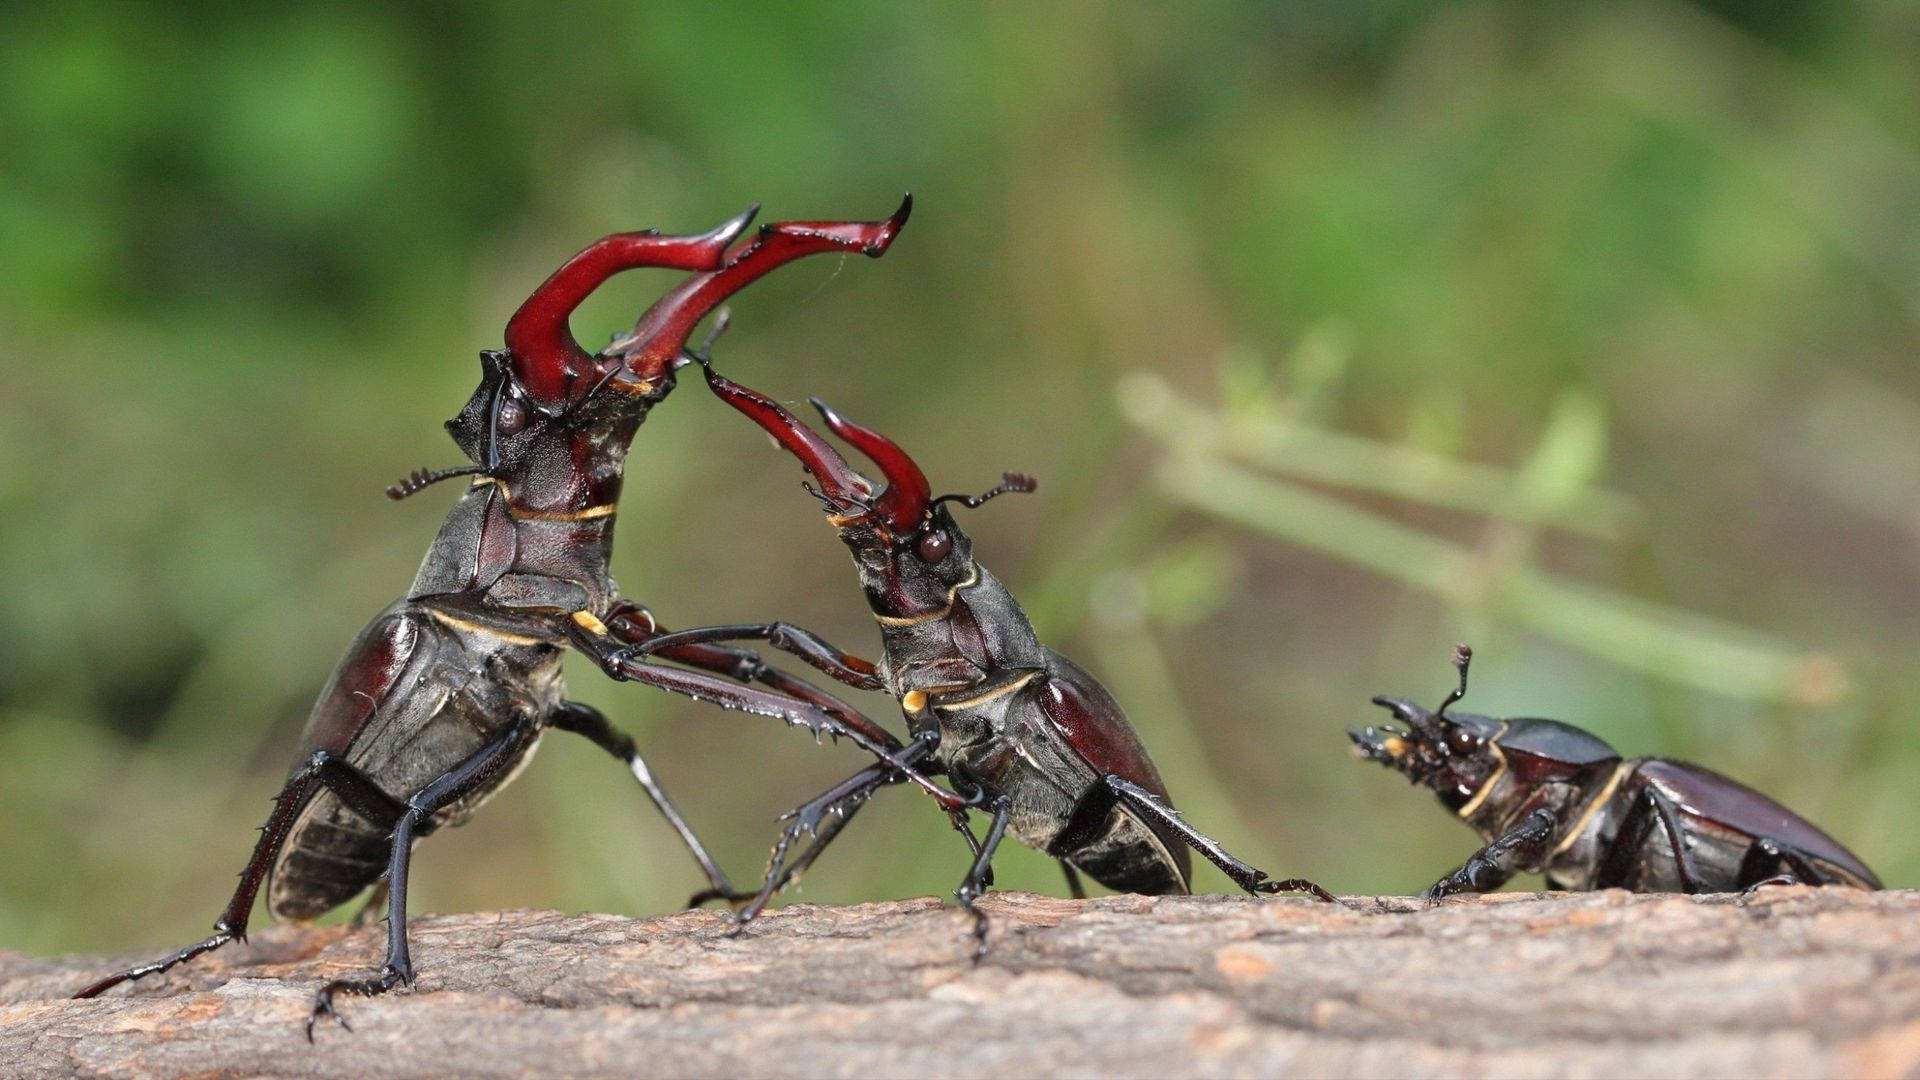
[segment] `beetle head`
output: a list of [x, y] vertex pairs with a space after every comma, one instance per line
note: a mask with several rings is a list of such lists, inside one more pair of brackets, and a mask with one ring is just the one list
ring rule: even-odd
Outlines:
[[1499, 772], [1499, 750], [1494, 741], [1501, 728], [1499, 721], [1480, 715], [1448, 712], [1466, 693], [1471, 650], [1460, 644], [1453, 654], [1460, 681], [1436, 711], [1430, 711], [1410, 701], [1391, 697], [1374, 697], [1373, 703], [1391, 711], [1402, 726], [1386, 724], [1348, 731], [1357, 756], [1395, 768], [1413, 783], [1433, 788], [1443, 803], [1456, 812], [1473, 801], [1482, 788]]
[[973, 508], [1004, 493], [1035, 491], [1037, 483], [1032, 477], [1008, 473], [999, 485], [979, 495], [946, 495], [934, 498], [927, 477], [909, 455], [892, 440], [842, 416], [817, 399], [811, 399], [830, 431], [876, 463], [884, 482], [878, 484], [854, 469], [832, 445], [777, 402], [717, 374], [707, 367], [708, 384], [719, 397], [755, 421], [799, 460], [820, 486], [808, 489], [820, 500], [841, 537], [853, 553], [874, 612], [888, 617], [911, 618], [944, 610], [953, 589], [974, 574], [970, 538], [957, 526], [947, 504], [958, 503]]
[[[473, 466], [417, 474], [388, 490], [396, 499], [447, 476], [478, 472], [499, 476], [525, 466], [545, 444], [588, 436], [607, 467], [617, 471], [633, 433], [648, 411], [674, 387], [674, 372], [688, 361], [687, 342], [695, 327], [726, 298], [775, 268], [800, 257], [827, 252], [859, 252], [875, 258], [884, 253], [911, 213], [911, 195], [889, 219], [876, 222], [783, 222], [764, 225], [753, 240], [732, 248], [759, 209], [754, 206], [703, 234], [667, 237], [651, 231], [610, 235], [584, 249], [557, 270], [521, 306], [507, 324], [504, 349], [482, 352], [483, 380], [465, 407], [446, 426]], [[690, 276], [648, 308], [633, 329], [591, 355], [571, 335], [568, 320], [575, 309], [610, 276], [641, 266], [692, 271]]]

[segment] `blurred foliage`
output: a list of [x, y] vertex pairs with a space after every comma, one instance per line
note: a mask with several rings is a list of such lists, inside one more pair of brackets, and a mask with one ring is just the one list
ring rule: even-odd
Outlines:
[[[1342, 727], [1368, 721], [1372, 693], [1442, 694], [1453, 640], [1477, 646], [1475, 707], [1572, 719], [1632, 752], [1680, 754], [1757, 784], [1823, 823], [1899, 885], [1920, 882], [1920, 841], [1905, 818], [1919, 774], [1920, 254], [1920, 12], [1905, 2], [1630, 4], [844, 5], [473, 3], [12, 7], [0, 50], [0, 555], [13, 573], [0, 630], [0, 945], [31, 950], [159, 948], [198, 934], [225, 901], [318, 686], [356, 628], [406, 584], [451, 493], [387, 504], [380, 487], [413, 466], [455, 459], [442, 430], [517, 301], [567, 254], [606, 231], [701, 228], [758, 199], [772, 216], [878, 216], [911, 188], [920, 211], [888, 258], [797, 265], [740, 298], [723, 368], [790, 399], [813, 392], [901, 437], [943, 487], [976, 490], [1006, 468], [1040, 474], [1039, 495], [998, 501], [969, 520], [983, 557], [1026, 598], [1048, 639], [1110, 680], [1191, 816], [1258, 865], [1352, 891], [1419, 889], [1474, 846], [1430, 797], [1348, 757]], [[785, 460], [702, 393], [682, 392], [647, 423], [633, 455], [615, 572], [673, 624], [786, 617], [863, 651], [873, 636], [846, 562]], [[669, 911], [698, 883], [694, 868], [615, 766], [557, 735], [531, 770], [471, 825], [423, 845], [414, 884], [418, 910], [518, 905]], [[608, 682], [577, 664], [574, 689], [628, 727], [738, 879], [756, 873], [777, 813], [859, 763], [766, 724]], [[878, 800], [807, 880], [804, 899], [848, 901], [952, 889], [965, 861], [942, 817], [901, 791]], [[637, 274], [608, 285], [574, 324], [589, 344], [626, 325], [664, 282]], [[1002, 858], [1001, 885], [1059, 890], [1048, 860], [1023, 850]]]

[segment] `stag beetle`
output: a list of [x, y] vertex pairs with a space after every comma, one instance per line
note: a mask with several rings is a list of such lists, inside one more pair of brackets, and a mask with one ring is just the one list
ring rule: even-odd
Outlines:
[[[475, 477], [447, 517], [406, 595], [373, 619], [352, 644], [314, 706], [292, 771], [226, 908], [205, 940], [98, 981], [76, 995], [87, 998], [244, 937], [256, 893], [266, 883], [268, 911], [280, 918], [308, 920], [386, 878], [390, 940], [385, 968], [374, 978], [331, 982], [318, 992], [306, 1033], [341, 992], [373, 995], [413, 979], [406, 932], [407, 873], [413, 840], [466, 818], [525, 765], [546, 727], [579, 733], [624, 761], [690, 848], [717, 890], [730, 887], [646, 768], [630, 740], [593, 708], [566, 699], [561, 674], [563, 647], [571, 642], [610, 674], [846, 737], [884, 759], [899, 761], [893, 736], [809, 684], [769, 668], [750, 652], [702, 644], [654, 651], [714, 674], [649, 663], [626, 647], [659, 632], [645, 610], [620, 598], [607, 568], [629, 442], [651, 408], [672, 391], [693, 328], [727, 296], [791, 259], [831, 251], [882, 255], [909, 216], [910, 196], [890, 219], [877, 222], [784, 222], [763, 226], [755, 240], [734, 248], [758, 207], [700, 235], [664, 236], [651, 231], [610, 235], [576, 254], [535, 291], [506, 324], [504, 349], [483, 352], [480, 386], [447, 428], [471, 465], [414, 473], [387, 491], [400, 499], [451, 476]], [[633, 330], [595, 356], [573, 340], [567, 319], [588, 295], [614, 273], [643, 266], [692, 272], [644, 313]], [[764, 682], [780, 694], [742, 684]]]
[[[854, 809], [879, 786], [911, 778], [920, 761], [950, 777], [957, 792], [991, 816], [991, 824], [957, 893], [984, 942], [985, 922], [973, 904], [988, 886], [993, 853], [1006, 833], [1061, 860], [1077, 893], [1076, 868], [1112, 889], [1150, 894], [1186, 893], [1190, 886], [1190, 846], [1255, 895], [1300, 890], [1332, 903], [1332, 896], [1308, 880], [1272, 880], [1190, 826], [1174, 810], [1160, 776], [1117, 702], [1092, 675], [1040, 643], [1023, 610], [1002, 584], [974, 559], [970, 539], [957, 525], [948, 504], [975, 508], [1002, 494], [1035, 490], [1034, 480], [1014, 473], [983, 495], [933, 497], [926, 475], [899, 445], [813, 401], [831, 431], [880, 466], [884, 488], [858, 473], [823, 438], [771, 399], [718, 375], [702, 357], [709, 387], [795, 455], [820, 486], [812, 489], [852, 556], [882, 638], [882, 659], [877, 664], [846, 653], [809, 632], [784, 623], [711, 627], [666, 634], [634, 647], [641, 654], [693, 643], [759, 639], [856, 688], [885, 690], [901, 703], [914, 738], [902, 756], [913, 769], [880, 761], [791, 814], [761, 888], [736, 917], [750, 920], [786, 880], [809, 864]], [[786, 850], [801, 831], [814, 831], [828, 825], [788, 871], [782, 867]]]
[[1395, 768], [1412, 782], [1434, 788], [1441, 802], [1488, 840], [1484, 847], [1425, 891], [1427, 899], [1496, 890], [1516, 872], [1543, 872], [1551, 888], [1576, 890], [1618, 887], [1638, 892], [1711, 892], [1747, 890], [1766, 884], [1846, 885], [1877, 890], [1881, 882], [1862, 861], [1816, 826], [1760, 793], [1698, 765], [1651, 757], [1625, 759], [1607, 743], [1581, 729], [1558, 721], [1528, 718], [1499, 719], [1447, 711], [1465, 696], [1471, 650], [1462, 644], [1453, 654], [1460, 681], [1435, 713], [1398, 697], [1373, 698], [1407, 726], [1384, 725], [1349, 731], [1357, 756]]

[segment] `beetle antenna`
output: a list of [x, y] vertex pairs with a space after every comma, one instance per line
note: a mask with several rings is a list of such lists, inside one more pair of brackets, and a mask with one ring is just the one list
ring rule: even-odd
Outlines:
[[463, 466], [434, 470], [423, 467], [418, 469], [387, 487], [385, 492], [388, 498], [397, 501], [404, 499], [434, 484], [453, 477], [487, 472], [486, 466], [473, 464]]
[[1030, 493], [1037, 490], [1037, 479], [1027, 474], [1015, 473], [1003, 473], [1003, 483], [977, 496], [950, 494], [932, 500], [930, 507], [948, 501], [956, 501], [969, 508], [975, 508], [1000, 495], [1011, 493]]
[[827, 495], [810, 483], [803, 480], [801, 486], [805, 492], [820, 502], [828, 513], [838, 514], [847, 513], [849, 507]]
[[1451, 661], [1458, 671], [1459, 679], [1457, 688], [1450, 693], [1435, 714], [1443, 717], [1448, 708], [1464, 698], [1468, 687], [1468, 673], [1473, 650], [1466, 644], [1455, 644]]

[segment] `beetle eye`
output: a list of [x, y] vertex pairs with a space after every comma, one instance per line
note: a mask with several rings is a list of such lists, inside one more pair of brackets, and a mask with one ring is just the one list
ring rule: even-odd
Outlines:
[[1468, 753], [1476, 747], [1478, 740], [1470, 733], [1464, 730], [1456, 730], [1452, 735], [1450, 740], [1455, 751], [1462, 754]]
[[915, 551], [918, 558], [925, 563], [934, 564], [942, 561], [951, 549], [951, 539], [945, 531], [940, 529], [932, 529], [922, 533], [916, 543]]
[[525, 428], [528, 418], [527, 409], [515, 398], [508, 396], [501, 401], [496, 422], [496, 430], [502, 435], [513, 435]]

